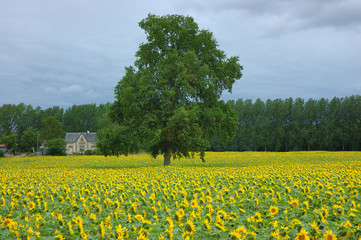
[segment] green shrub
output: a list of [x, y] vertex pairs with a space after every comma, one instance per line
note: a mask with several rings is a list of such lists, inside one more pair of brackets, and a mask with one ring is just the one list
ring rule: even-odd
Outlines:
[[86, 150], [84, 153], [84, 155], [92, 155], [92, 151], [90, 150]]
[[91, 155], [103, 155], [99, 149], [95, 149], [91, 151]]
[[65, 155], [65, 148], [67, 143], [61, 138], [57, 138], [59, 139], [54, 139], [50, 140], [46, 143], [46, 147], [48, 148], [46, 155], [61, 156]]
[[5, 152], [1, 150], [0, 151], [0, 157], [5, 157]]

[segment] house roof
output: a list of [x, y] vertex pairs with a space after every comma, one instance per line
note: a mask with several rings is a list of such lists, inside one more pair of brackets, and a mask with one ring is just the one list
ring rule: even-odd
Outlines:
[[88, 142], [96, 142], [100, 139], [97, 138], [96, 132], [76, 132], [74, 133], [66, 133], [65, 136], [65, 141], [68, 142], [76, 142], [82, 134]]
[[0, 148], [6, 148], [6, 145], [4, 144], [0, 144]]

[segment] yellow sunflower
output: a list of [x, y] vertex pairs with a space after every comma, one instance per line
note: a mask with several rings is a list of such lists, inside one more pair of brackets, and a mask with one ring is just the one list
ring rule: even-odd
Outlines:
[[278, 213], [279, 211], [278, 207], [272, 206], [271, 206], [269, 210], [270, 214], [272, 217]]
[[183, 209], [179, 209], [176, 213], [176, 214], [178, 218], [178, 220], [181, 220], [185, 214], [184, 210]]
[[31, 226], [27, 231], [28, 234], [30, 235], [34, 233], [33, 228]]
[[211, 222], [207, 219], [203, 221], [204, 225], [207, 230], [210, 230], [211, 228], [210, 223]]
[[352, 225], [348, 220], [344, 225], [343, 223], [344, 228], [351, 228], [352, 226]]
[[83, 239], [87, 239], [89, 236], [89, 234], [84, 232], [81, 233], [81, 238]]
[[103, 220], [100, 224], [100, 230], [102, 239], [103, 238], [105, 238], [105, 229]]
[[191, 207], [195, 207], [194, 208], [198, 206], [198, 203], [196, 199], [195, 199], [191, 201]]
[[310, 237], [308, 236], [308, 232], [306, 231], [302, 228], [300, 232], [298, 233], [296, 238], [294, 239], [301, 240], [310, 240]]
[[185, 229], [187, 234], [194, 234], [195, 232], [195, 227], [194, 223], [190, 220], [188, 218], [186, 225], [185, 224]]
[[337, 236], [331, 232], [333, 231], [332, 230], [328, 230], [328, 232], [327, 230], [325, 235], [324, 233], [324, 239], [327, 240], [337, 240]]
[[79, 216], [77, 218], [76, 216], [75, 222], [79, 224], [83, 223], [83, 219]]
[[143, 220], [143, 216], [138, 214], [136, 216], [135, 214], [135, 219], [139, 221], [142, 221]]
[[6, 218], [5, 219], [1, 225], [5, 226], [12, 222], [12, 219]]
[[29, 202], [28, 206], [29, 210], [33, 210], [35, 208], [35, 204], [32, 200], [31, 202]]
[[288, 203], [294, 207], [298, 207], [299, 205], [299, 200], [297, 199], [292, 199], [292, 200], [288, 202]]
[[239, 227], [235, 230], [238, 234], [244, 233], [242, 234], [244, 234], [248, 233], [247, 232], [246, 228], [243, 226]]

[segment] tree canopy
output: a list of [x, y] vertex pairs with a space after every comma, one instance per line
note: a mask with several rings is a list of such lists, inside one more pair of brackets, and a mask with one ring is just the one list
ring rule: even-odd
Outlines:
[[361, 151], [361, 96], [354, 95], [349, 97], [328, 99], [308, 99], [296, 98], [278, 99], [263, 101], [259, 99], [253, 102], [249, 99], [245, 100], [229, 101], [238, 115], [238, 130], [234, 139], [225, 144], [221, 143], [216, 137], [211, 140], [211, 145], [210, 150], [215, 151], [299, 151], [316, 150], [339, 151]]
[[[38, 132], [42, 134], [39, 135], [39, 142], [41, 139], [46, 140], [53, 138], [63, 137], [62, 131], [58, 131], [60, 128], [68, 132], [83, 132], [90, 131], [94, 132], [98, 130], [113, 125], [107, 113], [110, 107], [110, 103], [97, 105], [93, 104], [74, 105], [66, 109], [56, 106], [51, 107], [44, 109], [38, 106], [34, 107], [30, 105], [25, 105], [23, 102], [17, 105], [13, 104], [5, 104], [0, 107], [0, 143], [4, 143], [1, 138], [17, 133], [16, 142], [18, 145], [20, 151], [29, 151], [33, 147], [37, 145], [36, 141]], [[50, 116], [52, 119], [49, 123]]]
[[50, 117], [46, 118], [43, 118], [42, 120], [43, 130], [41, 134], [43, 139], [49, 140], [53, 139], [60, 138], [64, 137], [64, 131], [63, 131], [61, 123], [54, 117]]
[[65, 139], [59, 138], [53, 138], [46, 143], [46, 147], [48, 147], [48, 150], [47, 155], [60, 156], [65, 155], [65, 151], [66, 145], [67, 143], [63, 140]]
[[[238, 128], [235, 137], [227, 143], [220, 141], [221, 136], [216, 135], [211, 138], [207, 137], [211, 144], [207, 150], [216, 151], [290, 151], [317, 150], [340, 151], [361, 151], [361, 96], [354, 95], [348, 97], [325, 99], [305, 99], [299, 98], [275, 99], [266, 101], [246, 99], [231, 100], [227, 102], [238, 113]], [[7, 111], [9, 104], [0, 105], [0, 118], [0, 143], [4, 144], [6, 140], [2, 138], [16, 133], [14, 140], [17, 150], [28, 151], [28, 147], [24, 141], [23, 135], [28, 135], [31, 126], [35, 133], [43, 131], [44, 127], [41, 123], [42, 119], [54, 115], [62, 124], [62, 128], [70, 132], [85, 131], [83, 126], [68, 125], [64, 120], [65, 114], [77, 113], [75, 117], [83, 119], [82, 122], [90, 123], [89, 129], [95, 129], [100, 130], [109, 128], [116, 132], [122, 128], [113, 128], [114, 124], [109, 118], [108, 113], [111, 104], [99, 105], [93, 113], [98, 121], [88, 121], [86, 111], [69, 111], [75, 108], [83, 109], [85, 105], [92, 109], [92, 104], [73, 106], [67, 109], [63, 109], [57, 106], [44, 109], [23, 104], [11, 105], [13, 109], [19, 108], [24, 110], [17, 112], [12, 118], [16, 120], [10, 131], [1, 128], [7, 124], [8, 115], [15, 114], [11, 111]], [[118, 152], [125, 146], [114, 145]], [[36, 139], [34, 143], [34, 134], [32, 140], [31, 147], [36, 145]], [[112, 154], [110, 147], [108, 154]], [[42, 135], [38, 135], [40, 141]], [[102, 135], [98, 131], [98, 136]]]
[[28, 129], [24, 131], [21, 137], [21, 141], [20, 141], [22, 146], [26, 148], [28, 152], [30, 152], [32, 147], [36, 147], [37, 145], [37, 134], [34, 130], [33, 127], [29, 127]]
[[227, 90], [231, 92], [233, 83], [242, 76], [238, 57], [227, 57], [225, 53], [218, 48], [217, 42], [210, 31], [199, 29], [193, 18], [179, 15], [169, 15], [163, 16], [149, 15], [138, 24], [145, 32], [147, 36], [147, 42], [141, 44], [136, 54], [134, 65], [126, 68], [126, 72], [115, 88], [115, 95], [116, 99], [111, 108], [110, 116], [117, 125], [117, 130], [109, 130], [103, 134], [103, 141], [110, 137], [118, 144], [102, 144], [104, 152], [108, 152], [106, 146], [120, 146], [112, 150], [112, 154], [127, 154], [142, 148], [151, 153], [154, 157], [160, 154], [164, 154], [164, 164], [169, 166], [171, 157], [191, 156], [189, 152], [199, 153], [202, 160], [204, 160], [204, 152], [209, 146], [208, 138], [219, 132], [224, 140], [233, 138], [237, 124], [237, 116], [235, 112], [230, 106], [219, 99], [223, 91]]

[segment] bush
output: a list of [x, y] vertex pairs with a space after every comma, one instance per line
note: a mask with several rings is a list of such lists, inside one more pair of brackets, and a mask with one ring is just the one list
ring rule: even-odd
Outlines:
[[90, 150], [86, 150], [84, 154], [85, 155], [92, 155], [92, 151]]
[[92, 149], [91, 155], [103, 155], [101, 151], [98, 149], [94, 149], [93, 151]]
[[5, 157], [5, 152], [1, 150], [0, 151], [0, 157]]
[[61, 138], [57, 138], [59, 139], [55, 139], [49, 140], [46, 144], [47, 149], [48, 147], [48, 151], [46, 155], [61, 156], [65, 155], [65, 151], [66, 145], [67, 143]]

